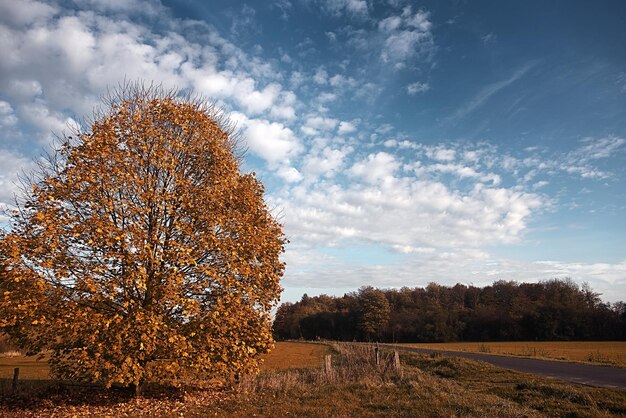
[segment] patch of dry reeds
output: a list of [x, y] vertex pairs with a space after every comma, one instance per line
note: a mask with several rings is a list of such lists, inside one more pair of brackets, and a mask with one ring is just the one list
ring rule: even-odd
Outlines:
[[329, 371], [322, 367], [292, 369], [284, 371], [268, 371], [258, 376], [252, 376], [243, 379], [238, 386], [239, 390], [245, 393], [272, 392], [278, 394], [283, 394], [295, 389], [301, 390], [311, 386], [318, 386], [339, 383], [357, 383], [374, 387], [392, 383], [396, 383], [402, 379], [401, 373], [394, 367], [393, 358], [394, 352], [380, 350], [379, 363], [376, 365], [375, 346], [366, 345], [330, 344], [334, 353], [332, 357], [332, 367]]

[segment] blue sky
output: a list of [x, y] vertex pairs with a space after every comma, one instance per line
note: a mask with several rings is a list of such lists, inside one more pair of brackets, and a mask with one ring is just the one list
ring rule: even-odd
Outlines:
[[430, 282], [483, 285], [499, 280], [538, 281], [562, 276], [588, 283], [608, 301], [626, 300], [626, 3], [619, 1], [375, 1], [358, 0], [184, 1], [82, 0], [64, 1], [0, 0], [0, 173], [0, 204], [10, 207], [17, 172], [28, 169], [56, 135], [90, 115], [106, 88], [126, 80], [143, 79], [198, 92], [219, 102], [238, 125], [248, 151], [243, 169], [256, 172], [267, 186], [267, 203], [280, 219], [289, 238], [283, 300], [298, 300], [302, 294], [343, 293], [367, 284], [380, 287], [422, 286]]

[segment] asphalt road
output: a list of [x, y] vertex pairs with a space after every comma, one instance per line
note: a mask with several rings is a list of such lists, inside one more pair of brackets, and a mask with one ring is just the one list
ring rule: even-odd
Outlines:
[[385, 345], [401, 350], [425, 354], [436, 352], [448, 356], [453, 356], [483, 361], [499, 367], [535, 374], [592, 386], [626, 389], [626, 369], [603, 366], [598, 366], [566, 362], [492, 355], [486, 354], [425, 349], [394, 345]]

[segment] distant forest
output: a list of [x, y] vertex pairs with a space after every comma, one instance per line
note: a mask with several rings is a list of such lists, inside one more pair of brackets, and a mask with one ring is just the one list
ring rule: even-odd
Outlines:
[[341, 297], [323, 295], [309, 298], [306, 293], [298, 303], [282, 303], [277, 312], [274, 324], [275, 339], [324, 339], [349, 341], [418, 342], [485, 341], [512, 341], [605, 340], [626, 340], [626, 302], [606, 303], [587, 284], [580, 287], [569, 279], [556, 279], [537, 283], [518, 283], [510, 281], [499, 281], [482, 288], [460, 284], [450, 287], [431, 283], [424, 288], [380, 289], [365, 287]]

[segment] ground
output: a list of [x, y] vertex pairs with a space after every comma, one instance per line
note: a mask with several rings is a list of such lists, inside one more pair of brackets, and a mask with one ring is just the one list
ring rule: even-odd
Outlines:
[[[401, 354], [401, 370], [394, 367], [392, 352], [382, 350], [381, 363], [376, 365], [372, 346], [302, 343], [277, 343], [275, 351], [265, 357], [262, 373], [256, 377], [247, 377], [234, 385], [220, 385], [182, 390], [152, 387], [143, 398], [135, 399], [129, 394], [120, 390], [104, 391], [100, 388], [65, 385], [45, 378], [43, 363], [26, 362], [19, 358], [0, 358], [1, 395], [0, 416], [193, 416], [253, 416], [274, 417], [293, 416], [328, 417], [423, 416], [560, 416], [626, 416], [626, 391], [588, 387], [501, 369], [477, 361], [433, 355]], [[25, 375], [17, 394], [10, 394], [9, 372], [19, 363]], [[324, 355], [332, 353], [332, 370], [324, 370]]]

